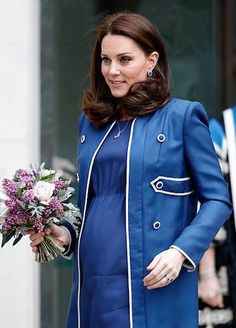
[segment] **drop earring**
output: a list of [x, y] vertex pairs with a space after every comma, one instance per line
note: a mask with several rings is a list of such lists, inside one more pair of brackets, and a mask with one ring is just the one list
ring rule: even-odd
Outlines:
[[151, 71], [150, 69], [147, 73], [147, 75], [149, 78], [152, 77], [153, 73], [152, 69]]

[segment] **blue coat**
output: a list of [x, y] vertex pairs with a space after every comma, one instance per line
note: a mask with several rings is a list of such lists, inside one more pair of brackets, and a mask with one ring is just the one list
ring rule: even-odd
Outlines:
[[[222, 175], [209, 133], [207, 117], [201, 104], [184, 100], [173, 98], [166, 105], [149, 115], [135, 119], [132, 124], [128, 149], [127, 162], [126, 211], [126, 229], [130, 315], [130, 328], [197, 328], [198, 323], [197, 270], [195, 270], [203, 254], [225, 220], [229, 217], [231, 210], [227, 186]], [[103, 128], [97, 129], [90, 124], [86, 117], [82, 114], [80, 121], [80, 141], [78, 157], [79, 193], [78, 203], [84, 218], [86, 213], [90, 179], [96, 154], [115, 122]], [[142, 279], [147, 273], [146, 267], [156, 255], [170, 247], [175, 247], [187, 257], [178, 278], [166, 287], [148, 291], [143, 285]], [[80, 328], [78, 303], [80, 270], [78, 264], [78, 250], [80, 239], [75, 241], [73, 229], [68, 225], [72, 238], [71, 246], [67, 253], [68, 257], [73, 252], [74, 263], [72, 291], [68, 317], [68, 328]], [[197, 213], [198, 200], [202, 205]], [[83, 220], [80, 236], [83, 232]]]

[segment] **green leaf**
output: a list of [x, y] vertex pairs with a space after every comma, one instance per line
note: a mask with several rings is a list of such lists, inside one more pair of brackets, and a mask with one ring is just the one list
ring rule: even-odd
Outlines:
[[19, 188], [18, 190], [17, 188], [17, 193], [19, 198], [21, 199], [24, 189], [25, 188]]
[[53, 177], [54, 177], [56, 173], [52, 173], [44, 177], [40, 178], [40, 181], [46, 181], [44, 182], [51, 181]]
[[18, 234], [20, 235], [16, 238], [15, 239], [13, 243], [13, 246], [17, 244], [21, 239], [23, 236], [22, 234]]
[[8, 232], [4, 234], [3, 234], [2, 238], [2, 242], [1, 247], [3, 247], [15, 234], [15, 230], [12, 230]]

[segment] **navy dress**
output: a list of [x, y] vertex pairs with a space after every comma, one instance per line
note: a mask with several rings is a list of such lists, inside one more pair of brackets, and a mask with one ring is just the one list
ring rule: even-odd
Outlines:
[[127, 121], [119, 121], [120, 130], [124, 130], [117, 139], [113, 137], [118, 131], [118, 125], [115, 124], [98, 152], [94, 163], [91, 180], [89, 203], [86, 219], [81, 239], [80, 250], [81, 282], [80, 307], [80, 312], [81, 328], [129, 328], [128, 287], [128, 280], [126, 246], [125, 221], [125, 197], [126, 175], [126, 161], [129, 136], [131, 124], [131, 120]]

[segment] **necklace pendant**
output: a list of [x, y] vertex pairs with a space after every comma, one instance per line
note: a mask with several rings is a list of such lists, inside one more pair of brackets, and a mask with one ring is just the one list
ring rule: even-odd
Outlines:
[[115, 139], [119, 137], [121, 133], [120, 130], [118, 133], [114, 135], [114, 137]]

